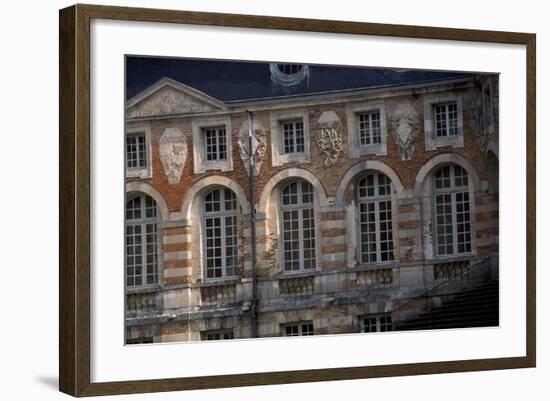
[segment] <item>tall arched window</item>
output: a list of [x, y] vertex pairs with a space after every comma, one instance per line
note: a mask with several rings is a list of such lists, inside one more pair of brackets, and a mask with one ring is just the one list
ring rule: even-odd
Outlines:
[[230, 188], [217, 188], [208, 192], [204, 195], [203, 222], [204, 244], [204, 251], [203, 256], [205, 263], [205, 273], [207, 279], [237, 276], [238, 249], [237, 199], [235, 194]]
[[158, 236], [158, 215], [157, 206], [155, 200], [147, 195], [138, 195], [127, 201], [126, 206], [126, 282], [128, 287], [133, 287], [148, 286], [158, 284], [159, 247]]
[[359, 254], [358, 256], [361, 263], [368, 263], [387, 262], [393, 260], [392, 210], [391, 197], [391, 180], [384, 174], [378, 173], [367, 175], [358, 182], [357, 189], [359, 246], [358, 247]]
[[284, 186], [281, 191], [281, 221], [283, 253], [282, 257], [284, 271], [296, 271], [314, 269], [316, 264], [315, 249], [315, 233], [314, 210], [313, 188], [311, 184], [302, 180], [297, 180], [289, 183]]
[[436, 226], [436, 245], [437, 255], [442, 256], [456, 255], [471, 252], [471, 226], [470, 205], [468, 185], [468, 175], [465, 169], [458, 165], [446, 165], [435, 172], [434, 177], [434, 195]]

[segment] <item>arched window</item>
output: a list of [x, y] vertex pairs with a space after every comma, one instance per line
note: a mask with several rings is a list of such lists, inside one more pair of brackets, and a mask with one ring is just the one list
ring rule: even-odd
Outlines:
[[206, 279], [210, 279], [237, 276], [238, 250], [237, 198], [234, 192], [228, 188], [217, 188], [208, 192], [204, 195], [203, 222], [204, 244], [203, 255]]
[[358, 233], [359, 237], [358, 256], [360, 263], [375, 263], [393, 261], [393, 253], [392, 216], [391, 190], [391, 180], [384, 174], [378, 173], [367, 175], [358, 182], [357, 189], [358, 219]]
[[159, 246], [158, 217], [158, 212], [156, 203], [154, 199], [147, 195], [138, 195], [127, 201], [126, 206], [126, 282], [128, 287], [137, 287], [154, 285], [158, 284]]
[[277, 66], [280, 72], [287, 75], [291, 75], [299, 73], [304, 67], [303, 65], [297, 64], [277, 64]]
[[290, 87], [299, 84], [305, 80], [309, 75], [309, 66], [302, 64], [283, 64], [271, 63], [270, 68], [271, 80], [275, 83], [284, 87]]
[[281, 234], [283, 250], [282, 258], [284, 271], [296, 271], [314, 269], [316, 264], [315, 249], [315, 233], [314, 210], [313, 188], [311, 184], [302, 180], [297, 180], [289, 183], [284, 186], [281, 191]]
[[468, 175], [465, 169], [458, 165], [446, 165], [435, 172], [434, 177], [434, 196], [436, 225], [436, 247], [437, 255], [442, 256], [457, 255], [471, 252], [471, 227], [470, 204], [468, 186]]

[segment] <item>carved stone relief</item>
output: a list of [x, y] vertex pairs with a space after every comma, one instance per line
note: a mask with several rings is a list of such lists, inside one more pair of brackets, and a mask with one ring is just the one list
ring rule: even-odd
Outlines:
[[432, 244], [432, 226], [431, 219], [427, 219], [424, 224], [423, 231], [424, 240], [425, 244]]
[[425, 257], [431, 259], [433, 256], [433, 236], [432, 221], [429, 217], [424, 223], [423, 226], [423, 231], [424, 251]]
[[411, 160], [415, 147], [415, 142], [418, 135], [419, 123], [418, 114], [409, 102], [398, 104], [391, 114], [390, 122], [392, 127], [392, 133], [402, 160]]
[[159, 141], [159, 147], [160, 159], [166, 176], [170, 184], [175, 184], [179, 183], [187, 156], [188, 151], [186, 137], [182, 130], [177, 127], [170, 127], [165, 129]]
[[334, 111], [324, 111], [318, 120], [319, 128], [316, 133], [316, 143], [323, 159], [324, 166], [333, 166], [337, 160], [339, 155], [343, 149], [342, 130], [342, 122]]
[[[265, 156], [267, 147], [266, 142], [266, 131], [259, 122], [253, 121], [252, 145], [252, 149], [254, 157], [254, 165], [255, 175], [258, 175]], [[248, 123], [246, 122], [242, 124], [238, 141], [240, 157], [247, 172], [247, 174], [250, 174], [249, 169], [249, 152]]]
[[190, 95], [171, 87], [163, 87], [155, 93], [138, 104], [132, 107], [128, 112], [128, 118], [158, 115], [176, 114], [211, 111], [217, 109], [216, 108]]
[[484, 126], [483, 119], [483, 107], [480, 98], [474, 101], [471, 108], [472, 112], [471, 115], [471, 119], [472, 129], [475, 134], [476, 141], [481, 150], [485, 153], [488, 140], [488, 136]]

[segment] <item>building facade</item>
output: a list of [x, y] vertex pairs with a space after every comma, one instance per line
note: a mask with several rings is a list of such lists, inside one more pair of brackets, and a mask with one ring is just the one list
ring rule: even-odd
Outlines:
[[222, 100], [177, 81], [165, 77], [126, 102], [126, 343], [141, 343], [384, 331], [398, 329], [401, 323], [458, 292], [498, 277], [498, 76], [465, 74], [455, 77], [311, 93], [304, 90], [316, 69], [305, 65], [264, 64], [270, 72], [271, 95], [249, 100]]

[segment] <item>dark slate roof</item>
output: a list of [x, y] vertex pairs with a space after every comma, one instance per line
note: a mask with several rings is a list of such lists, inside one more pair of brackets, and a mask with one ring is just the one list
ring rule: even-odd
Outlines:
[[163, 58], [128, 56], [126, 60], [127, 76], [127, 100], [161, 79], [167, 77], [197, 89], [221, 101], [232, 101], [290, 95], [297, 95], [340, 90], [386, 86], [397, 86], [471, 76], [470, 73], [421, 70], [404, 70], [358, 67], [344, 67], [320, 65], [309, 65], [310, 73], [308, 81], [289, 89], [278, 90], [272, 85], [268, 63], [225, 61], [198, 59]]

